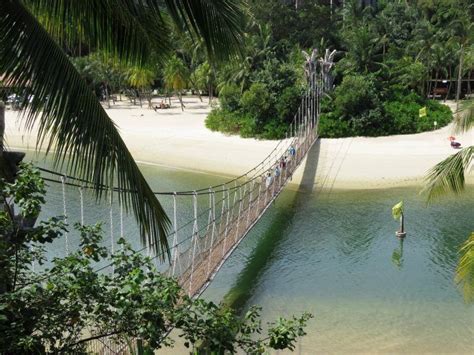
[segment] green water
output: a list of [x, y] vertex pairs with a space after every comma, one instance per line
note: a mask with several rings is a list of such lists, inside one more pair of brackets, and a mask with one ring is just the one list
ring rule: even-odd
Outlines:
[[[474, 353], [474, 307], [465, 305], [453, 282], [458, 247], [474, 229], [474, 193], [468, 193], [461, 198], [446, 200], [427, 209], [415, 188], [404, 189], [318, 192], [313, 193], [286, 191], [274, 207], [228, 261], [205, 296], [217, 300], [223, 297], [230, 303], [244, 308], [252, 304], [262, 305], [264, 320], [272, 320], [279, 315], [297, 314], [308, 310], [316, 317], [309, 323], [308, 334], [296, 348], [302, 353], [457, 353]], [[407, 237], [401, 250], [400, 241], [393, 235], [398, 226], [391, 218], [391, 206], [401, 199], [405, 200]]]
[[[427, 208], [415, 187], [383, 190], [335, 191], [286, 190], [225, 264], [204, 295], [207, 299], [218, 301], [224, 300], [241, 310], [255, 303], [263, 306], [263, 320], [272, 320], [281, 315], [289, 315], [309, 311], [316, 317], [309, 322], [308, 334], [297, 346], [298, 351], [305, 354], [324, 353], [474, 353], [474, 307], [465, 305], [453, 281], [459, 246], [474, 229], [474, 190], [458, 198], [449, 198]], [[179, 190], [190, 186], [203, 187], [223, 181], [222, 177], [143, 165], [144, 173], [156, 190]], [[91, 195], [85, 197], [86, 223], [104, 219], [105, 243], [110, 243], [110, 209], [95, 204]], [[400, 251], [400, 241], [393, 235], [398, 225], [391, 217], [391, 206], [401, 199], [405, 200], [407, 237]], [[48, 194], [48, 204], [42, 216], [58, 215], [62, 213], [62, 195], [60, 186], [51, 185]], [[77, 189], [67, 189], [68, 214], [71, 220], [80, 220]], [[182, 200], [179, 218], [182, 222], [190, 218], [191, 202]], [[136, 226], [130, 216], [124, 216], [125, 235], [136, 236]], [[118, 205], [112, 207], [114, 232], [118, 233], [119, 224]], [[63, 241], [58, 241], [49, 254], [58, 256], [64, 253]], [[172, 201], [165, 197], [162, 202], [169, 212]], [[74, 248], [77, 237], [70, 235], [70, 248]], [[134, 245], [139, 245], [135, 238]]]

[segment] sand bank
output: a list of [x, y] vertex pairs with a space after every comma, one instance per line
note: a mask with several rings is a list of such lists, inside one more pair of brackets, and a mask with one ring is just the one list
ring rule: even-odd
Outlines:
[[[173, 100], [172, 109], [154, 111], [144, 107], [131, 106], [128, 102], [121, 102], [106, 110], [118, 127], [125, 142], [137, 161], [186, 169], [195, 170], [231, 176], [238, 176], [256, 165], [277, 145], [276, 141], [245, 139], [235, 136], [229, 136], [206, 129], [203, 122], [210, 110], [206, 99], [201, 103], [198, 98], [187, 97], [183, 99], [187, 108], [182, 112], [177, 101]], [[292, 184], [303, 184], [308, 188], [325, 188], [340, 189], [393, 187], [407, 185], [421, 185], [422, 179], [432, 166], [456, 151], [449, 146], [448, 138], [451, 134], [452, 127], [448, 126], [438, 130], [419, 134], [371, 138], [360, 137], [333, 139], [322, 139], [317, 142], [295, 175]], [[16, 112], [6, 111], [6, 135], [8, 147], [34, 150], [36, 131], [26, 134], [22, 128]], [[465, 146], [474, 144], [474, 129], [467, 133], [455, 137]]]

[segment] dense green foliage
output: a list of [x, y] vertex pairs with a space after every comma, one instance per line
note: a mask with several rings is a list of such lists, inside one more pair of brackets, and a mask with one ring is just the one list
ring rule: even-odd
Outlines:
[[[161, 68], [157, 68], [153, 88], [167, 95], [174, 93], [179, 97], [187, 92], [209, 95], [209, 105], [215, 95], [219, 96], [221, 105], [214, 108], [205, 124], [209, 129], [246, 137], [269, 138], [282, 138], [293, 117], [307, 82], [303, 78], [303, 58], [301, 51], [316, 48], [322, 51], [326, 48], [337, 49], [333, 74], [336, 88], [325, 100], [319, 133], [324, 137], [338, 137], [360, 135], [372, 136], [421, 132], [434, 128], [434, 121], [440, 127], [450, 122], [451, 114], [445, 107], [435, 102], [441, 99], [456, 99], [471, 91], [471, 82], [463, 79], [472, 77], [474, 61], [472, 13], [473, 7], [468, 0], [412, 1], [374, 1], [346, 0], [343, 7], [339, 2], [317, 1], [248, 0], [249, 15], [245, 26], [241, 56], [222, 63], [211, 63], [201, 43], [173, 34], [174, 56]], [[172, 64], [184, 74], [177, 88], [171, 89], [165, 70]], [[418, 112], [422, 107], [427, 107], [427, 117], [420, 118]], [[136, 96], [143, 96], [139, 89]]]
[[[408, 90], [397, 90], [386, 96], [382, 95], [377, 88], [379, 82], [374, 80], [369, 75], [349, 75], [344, 77], [343, 81], [323, 103], [323, 113], [320, 120], [319, 131], [320, 135], [324, 137], [369, 136], [378, 136], [398, 134], [418, 133], [436, 128], [434, 122], [440, 127], [444, 126], [452, 120], [452, 114], [449, 108], [438, 101], [424, 99], [415, 92]], [[426, 106], [427, 116], [419, 117], [419, 110]]]
[[[94, 90], [99, 83], [110, 106], [110, 89], [114, 89], [115, 73], [122, 74], [120, 68], [114, 68], [115, 62], [131, 67], [132, 73], [128, 77], [128, 83], [138, 90], [151, 92], [153, 65], [164, 65], [175, 52], [174, 37], [193, 39], [198, 42], [208, 60], [217, 63], [236, 56], [239, 52], [246, 14], [240, 0], [147, 1], [125, 0], [69, 1], [29, 0], [2, 0], [0, 22], [0, 75], [3, 91], [14, 91], [21, 96], [12, 99], [13, 106], [23, 112], [25, 130], [37, 128], [37, 149], [43, 149], [53, 157], [57, 167], [65, 173], [91, 182], [98, 199], [106, 198], [108, 194], [106, 187], [116, 186], [125, 210], [133, 212], [139, 226], [141, 240], [164, 257], [168, 248], [166, 236], [170, 226], [170, 221], [127, 148], [116, 126], [100, 103]], [[0, 177], [6, 177], [4, 166], [9, 163], [0, 148]], [[75, 66], [71, 57], [80, 61], [85, 55], [89, 58]], [[89, 71], [88, 64], [94, 64], [94, 70]], [[89, 72], [89, 83], [84, 72]], [[9, 97], [2, 92], [0, 98]], [[77, 68], [84, 69], [82, 75]], [[147, 95], [151, 105], [151, 95]]]
[[[371, 136], [413, 133], [434, 129], [434, 121], [439, 128], [451, 122], [451, 112], [436, 99], [461, 97], [472, 90], [467, 80], [461, 85], [460, 78], [471, 77], [474, 61], [472, 14], [474, 8], [468, 0], [412, 1], [384, 1], [364, 2], [356, 0], [347, 0], [344, 7], [336, 3], [331, 8], [328, 1], [310, 1], [294, 2], [270, 0], [249, 1], [250, 10], [254, 17], [254, 22], [248, 25], [244, 51], [244, 60], [218, 68], [220, 99], [233, 104], [222, 103], [208, 118], [207, 127], [229, 133], [239, 133], [245, 137], [252, 136], [268, 138], [281, 138], [298, 104], [298, 96], [304, 88], [301, 51], [316, 47], [322, 50], [326, 48], [337, 49], [334, 77], [336, 88], [324, 101], [319, 133], [327, 138], [359, 135]], [[419, 109], [427, 107], [427, 116], [419, 118]]]
[[[446, 125], [451, 121], [451, 111], [428, 97], [436, 94], [442, 98], [455, 97], [456, 74], [469, 75], [473, 64], [461, 66], [463, 60], [466, 65], [473, 57], [472, 37], [468, 41], [466, 31], [472, 33], [472, 27], [469, 23], [469, 8], [472, 12], [467, 1], [454, 1], [446, 0], [437, 2], [416, 1], [411, 3], [403, 2], [379, 2], [378, 6], [365, 8], [354, 2], [349, 2], [348, 7], [342, 11], [342, 25], [339, 30], [341, 47], [345, 50], [336, 66], [336, 81], [337, 87], [324, 104], [320, 127], [320, 135], [330, 137], [338, 137], [356, 135], [366, 135], [370, 136], [413, 133], [429, 130]], [[427, 115], [419, 118], [419, 110], [424, 107], [427, 109]], [[451, 79], [449, 82], [433, 81], [441, 78]], [[467, 91], [470, 87], [466, 86], [462, 90]]]
[[[238, 351], [255, 354], [262, 353], [268, 349], [293, 349], [297, 338], [305, 334], [304, 329], [311, 315], [307, 314], [289, 319], [281, 318], [267, 326], [266, 334], [261, 336], [262, 328], [259, 307], [251, 307], [241, 318], [228, 308], [200, 299], [195, 300], [188, 297], [174, 278], [169, 278], [156, 270], [153, 260], [142, 253], [134, 251], [124, 239], [119, 240], [120, 250], [112, 255], [102, 242], [102, 233], [100, 223], [89, 226], [75, 224], [74, 228], [80, 236], [80, 247], [65, 257], [55, 259], [43, 265], [45, 246], [50, 243], [61, 241], [68, 227], [61, 218], [52, 218], [34, 227], [31, 223], [26, 227], [26, 221], [37, 217], [44, 200], [44, 183], [37, 171], [28, 166], [23, 166], [15, 183], [0, 182], [2, 201], [6, 203], [0, 213], [0, 227], [2, 234], [0, 244], [0, 354], [86, 353], [91, 340], [109, 336], [124, 345], [135, 339], [140, 339], [147, 353], [166, 346], [173, 346], [174, 340], [168, 334], [170, 329], [176, 328], [186, 347], [214, 353], [234, 353]], [[18, 208], [18, 215], [11, 208], [13, 201]]]

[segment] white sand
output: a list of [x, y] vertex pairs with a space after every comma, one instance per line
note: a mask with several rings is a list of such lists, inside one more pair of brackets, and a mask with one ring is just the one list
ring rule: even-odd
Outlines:
[[[137, 161], [233, 176], [240, 175], [259, 163], [275, 146], [278, 142], [242, 138], [209, 131], [204, 125], [204, 121], [210, 109], [205, 98], [202, 104], [197, 98], [188, 97], [184, 99], [186, 108], [183, 114], [177, 101], [173, 99], [173, 108], [156, 112], [147, 108], [132, 107], [126, 102], [119, 103], [107, 111], [119, 128], [122, 136], [133, 155]], [[309, 157], [296, 172], [293, 183], [298, 184], [303, 180], [305, 187], [340, 188], [377, 188], [407, 185], [420, 185], [423, 177], [432, 166], [456, 151], [450, 147], [448, 139], [452, 129], [449, 125], [436, 131], [419, 134], [372, 138], [361, 137], [334, 139], [321, 139], [310, 153]], [[6, 133], [7, 143], [11, 148], [34, 149], [36, 132], [25, 134], [15, 111], [6, 111]], [[474, 144], [474, 129], [456, 138], [465, 146]]]

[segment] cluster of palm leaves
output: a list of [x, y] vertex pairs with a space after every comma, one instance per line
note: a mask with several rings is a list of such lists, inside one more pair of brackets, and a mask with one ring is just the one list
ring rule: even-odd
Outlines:
[[[431, 169], [426, 179], [426, 185], [425, 190], [430, 201], [448, 192], [461, 193], [465, 187], [466, 176], [472, 169], [472, 164], [474, 160], [474, 144], [464, 148], [439, 163]], [[461, 284], [466, 301], [474, 301], [474, 231], [461, 249], [461, 256], [456, 273], [456, 281]], [[455, 132], [459, 133], [468, 131], [474, 128], [474, 100], [464, 101], [456, 115], [455, 124]]]
[[[21, 104], [26, 129], [38, 126], [38, 147], [53, 153], [56, 163], [68, 173], [92, 182], [98, 198], [106, 197], [109, 187], [116, 186], [120, 189], [119, 197], [127, 210], [132, 210], [140, 226], [142, 241], [147, 241], [155, 251], [167, 250], [166, 234], [170, 223], [162, 207], [151, 190], [118, 132], [117, 128], [67, 56], [66, 50], [74, 45], [85, 45], [115, 60], [144, 68], [152, 59], [165, 60], [171, 48], [170, 29], [173, 25], [184, 35], [192, 36], [194, 40], [203, 43], [211, 60], [222, 60], [237, 53], [242, 34], [243, 13], [238, 0], [137, 0], [1, 0], [0, 5], [0, 75], [7, 86], [14, 87], [25, 93], [25, 100]], [[137, 73], [137, 82], [141, 80]]]

